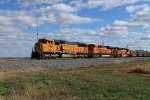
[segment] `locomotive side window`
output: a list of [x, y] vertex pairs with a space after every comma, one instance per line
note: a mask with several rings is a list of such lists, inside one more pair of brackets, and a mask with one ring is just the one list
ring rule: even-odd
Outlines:
[[59, 45], [60, 43], [59, 42], [55, 42], [55, 45]]
[[48, 44], [53, 44], [53, 41], [48, 41]]

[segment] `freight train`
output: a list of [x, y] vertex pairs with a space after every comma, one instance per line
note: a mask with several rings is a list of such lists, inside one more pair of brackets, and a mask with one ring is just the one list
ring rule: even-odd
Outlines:
[[101, 57], [105, 55], [109, 55], [111, 57], [120, 57], [125, 56], [132, 57], [150, 57], [150, 52], [142, 50], [137, 50], [133, 51], [129, 49], [116, 47], [106, 46], [92, 44], [88, 44], [76, 42], [70, 42], [62, 40], [56, 40], [44, 38], [43, 39], [39, 39], [37, 43], [35, 43], [33, 48], [32, 49], [31, 58], [34, 59], [48, 59], [57, 58], [57, 57], [61, 58], [66, 54], [72, 55], [73, 58], [88, 58]]

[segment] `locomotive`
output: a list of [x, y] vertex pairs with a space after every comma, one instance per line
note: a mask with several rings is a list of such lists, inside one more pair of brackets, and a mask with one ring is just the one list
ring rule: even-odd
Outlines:
[[50, 58], [48, 59], [57, 58], [62, 58], [64, 54], [68, 54], [72, 55], [73, 58], [85, 58], [102, 57], [104, 55], [109, 55], [111, 57], [120, 57], [125, 56], [132, 57], [130, 56], [142, 57], [146, 57], [150, 56], [150, 52], [146, 51], [140, 50], [133, 51], [129, 49], [116, 47], [106, 46], [92, 44], [88, 44], [76, 42], [70, 42], [62, 40], [56, 40], [44, 38], [42, 39], [38, 39], [38, 42], [34, 44], [34, 47], [32, 49], [31, 58], [34, 59], [45, 59]]

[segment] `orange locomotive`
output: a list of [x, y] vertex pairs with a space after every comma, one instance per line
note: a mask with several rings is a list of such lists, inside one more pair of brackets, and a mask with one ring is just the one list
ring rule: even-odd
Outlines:
[[103, 46], [99, 45], [97, 46], [93, 44], [92, 45], [90, 44], [88, 48], [89, 48], [89, 51], [90, 57], [98, 56], [101, 57], [103, 55], [110, 55], [110, 57], [118, 57], [127, 56], [131, 56], [131, 50], [123, 48], [113, 47], [107, 46]]
[[58, 45], [60, 44], [57, 44], [54, 40], [44, 39], [39, 39], [37, 43], [35, 43], [34, 48], [32, 50], [31, 58], [42, 59], [50, 57], [49, 58], [53, 57], [52, 56], [52, 55], [57, 54], [60, 56], [61, 56], [61, 51], [60, 53], [61, 49], [62, 48]]
[[63, 54], [69, 54], [74, 55], [75, 59], [77, 57], [86, 57], [86, 56], [88, 52], [87, 44], [80, 43], [74, 42], [70, 42], [59, 40], [42, 39], [41, 39], [40, 38], [36, 44], [35, 42], [34, 48], [32, 50], [31, 58], [41, 59], [50, 58], [54, 58], [58, 57], [61, 58]]
[[150, 52], [141, 50], [132, 51], [128, 49], [124, 48], [112, 47], [108, 46], [104, 46], [92, 44], [87, 44], [75, 42], [71, 42], [60, 40], [55, 40], [49, 39], [43, 38], [45, 39], [39, 39], [37, 43], [35, 43], [34, 48], [32, 50], [31, 58], [39, 59], [54, 58], [58, 57], [61, 58], [63, 54], [69, 54], [73, 56], [71, 57], [78, 58], [86, 58], [101, 57], [103, 55], [109, 55], [110, 57], [114, 57], [131, 56], [146, 56], [144, 57], [150, 56]]

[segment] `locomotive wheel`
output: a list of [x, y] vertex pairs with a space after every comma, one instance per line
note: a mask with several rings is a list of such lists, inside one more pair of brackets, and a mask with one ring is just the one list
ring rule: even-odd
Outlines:
[[99, 57], [102, 57], [102, 54], [100, 54]]
[[60, 53], [58, 54], [60, 59], [61, 57], [62, 59], [62, 55], [64, 54]]
[[111, 58], [114, 58], [114, 55], [110, 55]]
[[75, 59], [78, 57], [73, 57]]
[[113, 57], [116, 58], [119, 56], [116, 54], [114, 54]]

